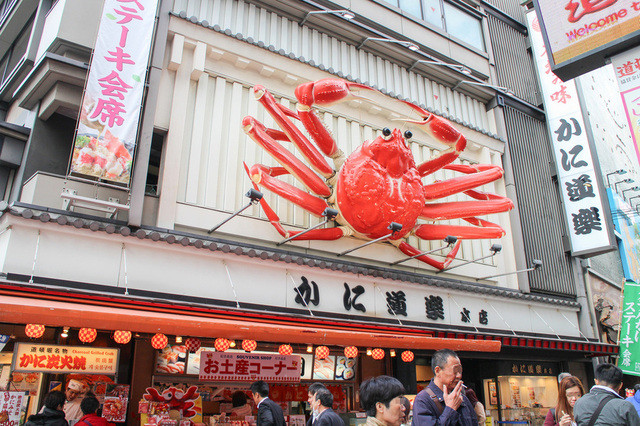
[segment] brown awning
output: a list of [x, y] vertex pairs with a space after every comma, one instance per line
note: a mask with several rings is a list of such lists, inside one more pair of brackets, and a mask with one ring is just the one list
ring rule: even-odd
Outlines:
[[14, 296], [0, 295], [0, 322], [19, 323], [36, 323], [52, 326], [90, 327], [100, 330], [127, 330], [140, 333], [163, 333], [173, 335], [205, 337], [225, 337], [231, 339], [252, 339], [260, 341], [302, 344], [371, 347], [423, 350], [435, 350], [447, 348], [457, 351], [499, 352], [501, 348], [501, 340], [478, 340], [474, 339], [433, 337], [424, 332], [389, 332], [358, 328], [350, 324], [345, 324], [343, 328], [326, 328], [305, 324], [303, 320], [293, 318], [286, 324], [251, 319], [223, 318], [205, 315], [201, 312], [196, 313], [176, 307], [175, 312], [157, 311], [130, 306], [116, 307], [97, 304], [72, 303], [63, 301]]

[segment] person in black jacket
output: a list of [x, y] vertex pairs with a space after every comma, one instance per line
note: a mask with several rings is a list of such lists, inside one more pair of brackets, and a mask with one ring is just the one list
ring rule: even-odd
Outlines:
[[255, 381], [250, 387], [253, 399], [258, 408], [258, 412], [256, 422], [257, 426], [284, 426], [285, 422], [282, 409], [279, 405], [268, 398], [269, 392], [269, 387], [267, 383], [263, 381]]
[[332, 409], [333, 403], [333, 394], [326, 388], [321, 388], [316, 391], [315, 396], [315, 409], [317, 412], [316, 420], [313, 422], [313, 426], [345, 426], [345, 424], [341, 417]]
[[31, 415], [24, 426], [68, 426], [68, 422], [65, 418], [65, 414], [62, 409], [66, 399], [65, 394], [60, 391], [51, 391], [44, 397], [44, 407], [41, 413]]

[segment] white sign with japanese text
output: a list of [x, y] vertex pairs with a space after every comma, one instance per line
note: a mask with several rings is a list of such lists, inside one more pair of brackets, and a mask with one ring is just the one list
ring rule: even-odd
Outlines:
[[113, 375], [117, 374], [119, 355], [119, 349], [51, 345], [43, 344], [17, 343], [15, 348], [12, 369], [17, 372], [79, 373]]
[[612, 64], [616, 73], [618, 83], [621, 93], [623, 103], [634, 143], [639, 164], [640, 164], [640, 47], [636, 47], [611, 58]]
[[534, 11], [527, 14], [530, 33], [532, 49], [542, 91], [544, 107], [547, 114], [547, 121], [551, 132], [550, 137], [558, 174], [558, 178], [571, 244], [571, 251], [574, 256], [581, 256], [598, 253], [611, 247], [610, 234], [594, 166], [594, 161], [574, 81], [563, 82], [553, 74], [544, 45], [541, 31]]
[[299, 355], [281, 355], [271, 354], [215, 352], [206, 351], [201, 353], [199, 379], [203, 381], [236, 381], [249, 382], [260, 380], [271, 382], [284, 382], [291, 383], [300, 381], [301, 373], [301, 361]]
[[20, 424], [21, 412], [26, 396], [24, 392], [0, 392], [0, 425], [5, 426], [17, 426]]
[[129, 185], [133, 157], [143, 96], [158, 0], [106, 0], [104, 7], [81, 108], [71, 164], [71, 172]]

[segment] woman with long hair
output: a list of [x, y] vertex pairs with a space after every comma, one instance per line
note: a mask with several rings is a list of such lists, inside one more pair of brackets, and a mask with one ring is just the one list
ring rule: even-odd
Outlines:
[[584, 389], [580, 380], [574, 376], [570, 376], [565, 378], [561, 381], [559, 386], [558, 401], [555, 408], [550, 409], [545, 419], [544, 426], [571, 426], [576, 425], [573, 414], [573, 408], [578, 399], [584, 395]]

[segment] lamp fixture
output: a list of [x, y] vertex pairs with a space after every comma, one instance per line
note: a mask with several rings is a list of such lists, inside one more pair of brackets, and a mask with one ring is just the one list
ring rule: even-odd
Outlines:
[[610, 181], [610, 176], [616, 174], [622, 175], [627, 173], [627, 171], [623, 169], [618, 169], [620, 170], [616, 170], [610, 173], [607, 173], [606, 176], [607, 181], [608, 185], [606, 186], [610, 187], [611, 186]]
[[626, 201], [625, 192], [632, 191], [640, 191], [640, 186], [635, 186], [633, 187], [632, 187], [622, 191], [623, 199], [625, 199]]
[[390, 357], [394, 357], [396, 356], [396, 352], [395, 349], [390, 349]]
[[367, 348], [366, 351], [366, 355], [371, 356], [372, 354], [372, 348]]
[[447, 63], [436, 60], [417, 60], [409, 67], [408, 71], [413, 70], [418, 64], [437, 65], [447, 67], [453, 69], [462, 73], [466, 75], [471, 75], [471, 71], [467, 67], [460, 65]]
[[536, 270], [542, 267], [543, 263], [542, 261], [537, 259], [533, 259], [532, 263], [532, 267], [524, 269], [511, 272], [503, 273], [475, 279], [478, 280], [483, 280], [502, 276], [509, 275]]
[[183, 341], [183, 340], [182, 336], [176, 336], [175, 338], [175, 342], [178, 343], [182, 343]]
[[407, 48], [412, 51], [416, 51], [420, 50], [419, 46], [412, 42], [388, 38], [383, 38], [367, 37], [355, 48], [359, 50], [362, 48], [364, 44], [368, 41], [374, 41], [381, 42], [394, 43], [399, 44]]
[[355, 13], [347, 9], [342, 9], [338, 10], [323, 10], [311, 11], [307, 12], [303, 19], [298, 25], [303, 26], [311, 15], [324, 14], [333, 14], [341, 17], [346, 20], [350, 20], [355, 18]]
[[466, 261], [457, 265], [444, 269], [435, 272], [437, 274], [462, 266], [475, 262], [489, 258], [494, 256], [502, 250], [502, 245], [500, 244], [493, 244], [490, 248], [491, 254], [477, 259]]
[[63, 326], [63, 331], [61, 332], [60, 337], [65, 338], [69, 337], [68, 336], [69, 331], [69, 327], [65, 326], [64, 328]]
[[405, 262], [412, 259], [425, 255], [451, 247], [451, 245], [455, 244], [457, 240], [457, 237], [451, 236], [446, 236], [443, 241], [448, 244], [447, 245], [423, 252], [410, 257], [404, 258], [400, 260], [390, 263], [390, 266]]
[[336, 255], [339, 257], [354, 251], [372, 244], [382, 240], [393, 236], [397, 232], [402, 231], [402, 225], [395, 222], [391, 222], [387, 229], [391, 230], [390, 233], [376, 239], [367, 242], [361, 245], [351, 249], [342, 252]]
[[234, 348], [236, 347], [236, 343], [235, 340], [229, 340], [229, 346], [230, 348]]
[[252, 205], [256, 204], [263, 198], [263, 194], [259, 191], [253, 188], [252, 188], [244, 195], [250, 199], [249, 203], [237, 211], [220, 223], [209, 230], [207, 234], [210, 234], [226, 223], [245, 210]]
[[458, 88], [463, 84], [465, 84], [483, 87], [491, 88], [495, 90], [503, 92], [510, 95], [514, 95], [513, 91], [506, 87], [494, 85], [489, 83], [482, 82], [476, 81], [462, 80], [456, 84], [452, 89], [454, 91]]
[[309, 353], [313, 353], [313, 347], [312, 345], [308, 345], [306, 351]]
[[616, 193], [618, 192], [617, 188], [619, 184], [626, 183], [632, 183], [635, 181], [631, 178], [627, 178], [615, 183], [614, 184], [614, 189]]
[[317, 224], [301, 232], [297, 233], [286, 239], [278, 243], [275, 245], [279, 246], [289, 241], [296, 239], [305, 234], [324, 225], [330, 221], [335, 219], [339, 213], [338, 210], [326, 207], [322, 214], [326, 218], [324, 221]]

